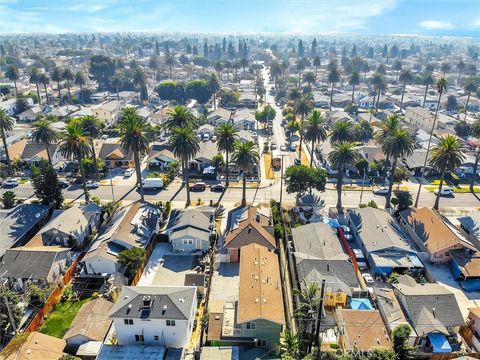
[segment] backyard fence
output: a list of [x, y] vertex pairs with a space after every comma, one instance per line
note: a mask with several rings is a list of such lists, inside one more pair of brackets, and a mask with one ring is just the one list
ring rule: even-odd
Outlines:
[[155, 246], [159, 241], [160, 243], [161, 237], [157, 236], [149, 242], [145, 248], [146, 254], [146, 255], [140, 266], [137, 271], [130, 284], [130, 286], [135, 286], [139, 281], [141, 277]]

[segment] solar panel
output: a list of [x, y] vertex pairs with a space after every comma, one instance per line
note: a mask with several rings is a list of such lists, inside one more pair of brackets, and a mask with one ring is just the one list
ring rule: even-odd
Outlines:
[[146, 309], [142, 309], [141, 311], [140, 318], [148, 318], [150, 316], [151, 310], [152, 309], [148, 308]]

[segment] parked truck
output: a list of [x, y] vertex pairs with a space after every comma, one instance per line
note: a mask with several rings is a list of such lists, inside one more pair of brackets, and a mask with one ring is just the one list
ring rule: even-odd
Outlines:
[[152, 189], [154, 190], [163, 188], [163, 180], [160, 178], [148, 178], [144, 180], [143, 181], [143, 188], [146, 189]]

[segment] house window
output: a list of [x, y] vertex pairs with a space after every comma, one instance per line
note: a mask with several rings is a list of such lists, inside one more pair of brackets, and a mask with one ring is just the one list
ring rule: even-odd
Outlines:
[[175, 326], [175, 320], [166, 320], [166, 326]]
[[124, 324], [127, 325], [133, 325], [133, 319], [124, 319]]
[[246, 329], [249, 330], [255, 330], [256, 328], [256, 323], [254, 322], [247, 322], [246, 325]]
[[142, 334], [138, 335], [135, 335], [135, 341], [140, 342], [144, 342], [144, 335]]
[[155, 335], [154, 338], [155, 341], [158, 341], [159, 340], [159, 336], [157, 335]]
[[193, 240], [192, 239], [188, 239], [188, 244], [193, 244]]
[[183, 239], [183, 244], [186, 245], [187, 243], [187, 239]]

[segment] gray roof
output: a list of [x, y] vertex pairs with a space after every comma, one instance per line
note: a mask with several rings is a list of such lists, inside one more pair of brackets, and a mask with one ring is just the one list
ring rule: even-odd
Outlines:
[[166, 350], [163, 346], [155, 345], [150, 346], [142, 344], [143, 345], [129, 345], [127, 346], [102, 344], [102, 346], [97, 358], [99, 360], [109, 360], [113, 359], [118, 360], [151, 360], [164, 359]]
[[[196, 295], [196, 288], [180, 286], [176, 287], [152, 286], [124, 286], [120, 294], [117, 301], [110, 311], [111, 318], [127, 318], [162, 319], [185, 320], [190, 318], [193, 302]], [[146, 307], [143, 300], [150, 297], [150, 306]]]
[[377, 251], [394, 250], [416, 253], [415, 252], [406, 239], [400, 236], [400, 230], [392, 217], [386, 211], [369, 207], [355, 209], [350, 212], [350, 218], [355, 225], [365, 247], [369, 253]]
[[397, 299], [392, 289], [384, 288], [379, 288], [375, 287], [374, 290], [376, 297], [377, 302], [379, 309], [384, 315], [389, 326], [391, 331], [395, 327], [391, 325], [407, 324], [408, 323]]
[[[75, 234], [80, 233], [88, 226], [89, 221], [83, 212], [79, 207], [74, 206], [66, 210], [63, 210], [60, 214], [47, 223], [42, 229], [40, 233], [44, 233], [53, 229], [63, 232], [63, 233], [75, 235]], [[89, 217], [92, 216], [90, 212]]]
[[170, 236], [170, 240], [172, 241], [186, 236], [195, 238], [200, 239], [205, 241], [209, 241], [209, 234], [208, 230], [206, 230], [190, 227], [189, 227], [179, 230], [174, 230], [173, 232]]
[[200, 145], [199, 150], [195, 156], [195, 160], [201, 160], [203, 159], [208, 160], [212, 160], [212, 159], [218, 152], [217, 146], [216, 143], [212, 142], [202, 142], [198, 145]]
[[20, 239], [38, 223], [46, 217], [48, 213], [48, 206], [39, 204], [21, 204], [10, 210], [0, 210], [0, 229], [2, 229], [2, 234], [0, 244], [0, 258], [3, 256], [6, 250], [17, 245], [16, 242]]
[[[41, 144], [41, 143], [30, 142], [25, 144], [25, 146], [21, 155], [21, 158], [25, 160], [29, 160], [30, 159], [45, 151], [45, 158], [47, 157], [45, 149], [45, 145]], [[52, 157], [57, 148], [57, 144], [52, 144], [50, 145], [49, 146], [49, 152]]]
[[170, 216], [169, 221], [167, 225], [167, 231], [172, 230], [173, 232], [182, 230], [191, 227], [200, 230], [208, 231], [210, 225], [210, 221], [208, 217], [203, 213], [195, 209], [188, 209], [186, 210], [173, 210]]

